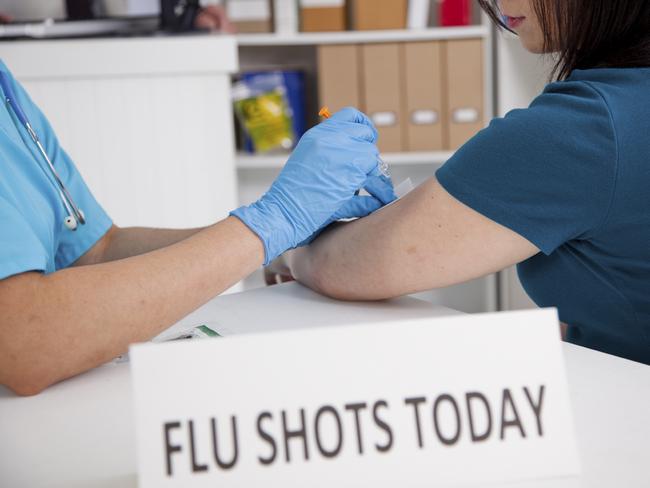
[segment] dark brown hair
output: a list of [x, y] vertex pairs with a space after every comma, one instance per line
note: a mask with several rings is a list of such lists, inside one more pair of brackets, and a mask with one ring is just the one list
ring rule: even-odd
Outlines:
[[[538, 18], [544, 37], [544, 52], [557, 52], [558, 58], [553, 74], [558, 79], [566, 79], [574, 69], [613, 67], [617, 68], [650, 66], [650, 0], [531, 0], [534, 11]], [[498, 7], [498, 0], [477, 0], [499, 27], [510, 30], [504, 23]]]

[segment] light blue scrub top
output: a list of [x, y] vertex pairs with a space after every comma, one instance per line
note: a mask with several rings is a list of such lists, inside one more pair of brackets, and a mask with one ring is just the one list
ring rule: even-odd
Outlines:
[[37, 271], [47, 273], [69, 266], [85, 253], [108, 231], [112, 224], [111, 220], [93, 197], [70, 158], [61, 147], [50, 124], [22, 87], [12, 76], [5, 64], [0, 59], [0, 69], [10, 75], [14, 93], [45, 148], [48, 155], [77, 205], [83, 210], [87, 221], [86, 225], [79, 225], [76, 231], [70, 231], [63, 225], [67, 214], [55, 186], [47, 179], [51, 177], [45, 162], [24, 127], [19, 123], [10, 107], [5, 102], [0, 105], [0, 279], [28, 271]]

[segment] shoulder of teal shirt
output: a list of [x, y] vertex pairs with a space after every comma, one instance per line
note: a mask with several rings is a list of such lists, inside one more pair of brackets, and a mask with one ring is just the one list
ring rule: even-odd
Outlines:
[[495, 119], [455, 153], [453, 157], [436, 172], [436, 176], [442, 186], [454, 197], [483, 215], [523, 236], [544, 253], [549, 254], [564, 243], [572, 239], [586, 239], [600, 228], [606, 217], [614, 194], [617, 171], [617, 151], [615, 130], [609, 109], [600, 93], [584, 81], [570, 80], [550, 83], [528, 108], [513, 110], [504, 117]]
[[[86, 225], [80, 225], [76, 231], [69, 231], [60, 223], [55, 223], [54, 247], [55, 251], [54, 260], [56, 269], [68, 267], [94, 246], [97, 241], [101, 239], [112, 226], [112, 221], [93, 196], [68, 154], [62, 148], [54, 131], [46, 117], [32, 100], [26, 91], [14, 77], [4, 62], [0, 59], [0, 69], [9, 74], [18, 101], [35, 129], [56, 169], [78, 206], [83, 210], [87, 221]], [[21, 272], [20, 268], [9, 274], [0, 268], [0, 278]], [[36, 269], [32, 267], [21, 271], [35, 270], [48, 272], [52, 269]], [[37, 164], [33, 161], [25, 161], [24, 164]]]

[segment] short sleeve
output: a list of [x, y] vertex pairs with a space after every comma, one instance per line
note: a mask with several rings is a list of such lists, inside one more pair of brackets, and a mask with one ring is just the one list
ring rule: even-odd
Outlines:
[[617, 152], [616, 139], [609, 109], [600, 94], [586, 82], [565, 81], [551, 84], [527, 109], [515, 110], [495, 120], [457, 151], [455, 155], [437, 171], [436, 176], [440, 184], [455, 198], [476, 211], [523, 236], [547, 255], [568, 241], [575, 239], [588, 239], [603, 224], [610, 207], [615, 186], [617, 169]]
[[[22, 86], [12, 76], [13, 88], [20, 104], [33, 126], [59, 175], [68, 189], [74, 201], [83, 212], [86, 220], [86, 225], [79, 225], [76, 231], [72, 232], [57, 224], [56, 228], [61, 230], [55, 238], [54, 261], [57, 269], [65, 268], [81, 257], [86, 252], [111, 228], [112, 222], [108, 215], [93, 196], [70, 157], [61, 146], [55, 132], [47, 119]], [[0, 68], [11, 75], [4, 63], [0, 59]], [[58, 200], [54, 205], [62, 205]]]
[[112, 226], [112, 220], [96, 200], [67, 154], [59, 146], [56, 158], [69, 168], [66, 172], [65, 183], [77, 205], [82, 210], [87, 224], [78, 226], [77, 230], [73, 232], [65, 230], [60, 235], [55, 258], [56, 269], [61, 269], [69, 266], [82, 256], [100, 240]]
[[0, 224], [3, 230], [0, 234], [0, 280], [22, 272], [33, 271], [46, 272], [48, 265], [48, 254], [42, 243], [22, 214], [17, 209], [4, 199], [0, 197]]

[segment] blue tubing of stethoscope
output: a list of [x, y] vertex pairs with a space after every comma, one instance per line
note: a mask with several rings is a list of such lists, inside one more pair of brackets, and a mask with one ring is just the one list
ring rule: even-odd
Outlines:
[[66, 221], [66, 227], [72, 230], [76, 230], [77, 222], [83, 226], [86, 222], [85, 217], [82, 211], [78, 208], [49, 158], [37, 135], [33, 129], [26, 115], [17, 101], [8, 77], [5, 72], [0, 71], [0, 85], [2, 88], [6, 102], [12, 109], [20, 123], [25, 127], [46, 163], [54, 179], [61, 199], [66, 210], [69, 215]]

